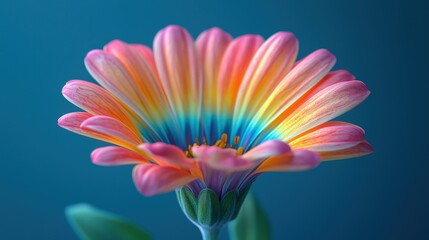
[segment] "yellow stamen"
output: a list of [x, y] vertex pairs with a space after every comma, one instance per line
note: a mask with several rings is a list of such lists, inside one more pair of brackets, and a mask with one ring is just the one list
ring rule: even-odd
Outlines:
[[244, 150], [244, 148], [243, 147], [239, 147], [236, 152], [237, 155], [242, 155]]
[[[239, 136], [235, 136], [233, 144], [228, 144], [228, 136], [225, 132], [221, 135], [221, 139], [217, 140], [215, 144], [212, 145], [221, 148], [232, 148], [232, 149], [236, 148], [236, 154], [238, 155], [242, 155], [244, 151], [243, 147], [239, 147], [237, 148], [238, 143], [239, 143], [240, 138]], [[193, 145], [188, 145], [186, 152], [185, 150], [185, 155], [190, 158], [193, 158], [194, 156], [192, 151], [192, 147], [200, 146], [203, 145], [207, 145], [207, 142], [206, 137], [202, 137], [202, 145], [197, 137], [196, 139], [195, 137], [195, 143], [191, 144]]]
[[237, 145], [240, 139], [239, 135], [238, 137], [237, 135], [234, 139], [234, 145]]
[[192, 146], [190, 145], [188, 145], [188, 151], [185, 151], [189, 153], [188, 154], [192, 157], [193, 157]]
[[228, 138], [226, 133], [223, 133], [221, 137], [222, 142], [226, 142], [225, 143], [227, 142], [227, 138]]

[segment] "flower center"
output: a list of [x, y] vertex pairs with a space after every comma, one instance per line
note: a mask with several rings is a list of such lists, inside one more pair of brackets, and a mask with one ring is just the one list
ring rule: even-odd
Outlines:
[[[234, 139], [233, 143], [228, 143], [228, 135], [225, 133], [223, 133], [220, 139], [216, 141], [216, 143], [212, 145], [221, 148], [231, 148], [236, 149], [236, 154], [239, 155], [243, 154], [244, 148], [238, 145], [240, 138], [239, 136], [235, 136]], [[198, 138], [195, 139], [195, 143], [192, 145], [188, 145], [188, 147], [186, 151], [185, 150], [185, 155], [190, 158], [193, 158], [194, 156], [192, 151], [192, 147], [196, 146], [207, 145], [207, 142], [205, 137], [203, 135], [202, 139], [202, 143], [201, 144]]]

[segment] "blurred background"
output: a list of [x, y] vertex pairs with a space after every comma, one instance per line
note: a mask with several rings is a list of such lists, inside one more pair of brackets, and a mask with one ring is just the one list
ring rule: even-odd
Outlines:
[[300, 58], [319, 48], [327, 48], [338, 57], [335, 69], [347, 69], [364, 82], [373, 93], [364, 103], [339, 118], [362, 126], [366, 131], [366, 138], [376, 149], [372, 155], [355, 159], [324, 163], [309, 172], [267, 174], [258, 180], [253, 188], [271, 219], [274, 239], [427, 239], [429, 235], [429, 180], [428, 175], [429, 159], [423, 150], [428, 147], [428, 73], [428, 18], [424, 1], [321, 0], [199, 1], [138, 1], [0, 0], [0, 37], [1, 103], [0, 239], [77, 239], [65, 220], [64, 208], [71, 204], [86, 202], [128, 218], [149, 230], [155, 239], [199, 239], [199, 232], [184, 216], [178, 206], [174, 193], [147, 198], [137, 194], [131, 179], [131, 167], [102, 168], [91, 164], [89, 155], [94, 148], [108, 144], [74, 134], [57, 127], [57, 120], [61, 115], [78, 109], [61, 97], [61, 88], [69, 79], [81, 79], [93, 81], [83, 65], [83, 59], [89, 50], [99, 48], [114, 39], [150, 45], [157, 31], [169, 24], [177, 24], [187, 28], [194, 37], [207, 28], [217, 26], [236, 36], [248, 33], [255, 33], [268, 37], [278, 31], [293, 31], [300, 41]]

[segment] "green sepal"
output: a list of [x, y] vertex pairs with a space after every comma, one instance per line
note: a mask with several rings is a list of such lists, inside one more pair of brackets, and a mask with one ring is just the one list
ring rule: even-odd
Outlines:
[[188, 218], [192, 221], [197, 221], [197, 200], [195, 197], [194, 193], [187, 187], [182, 187], [181, 189], [177, 190], [177, 198], [178, 196], [180, 206], [185, 213]]
[[236, 211], [235, 211], [233, 216], [232, 216], [231, 220], [235, 219], [239, 213], [239, 212], [244, 201], [245, 200], [248, 193], [251, 187], [251, 183], [250, 185], [246, 186], [240, 193], [237, 200], [236, 207]]
[[201, 226], [205, 227], [210, 228], [216, 225], [220, 219], [221, 213], [220, 208], [220, 204], [217, 196], [215, 192], [210, 189], [204, 189], [199, 193], [198, 200], [198, 207], [197, 216], [198, 222]]
[[82, 240], [149, 240], [151, 239], [147, 232], [128, 221], [118, 216], [102, 210], [97, 209], [87, 204], [76, 204], [66, 208], [65, 213], [68, 220], [73, 229]]
[[229, 231], [230, 239], [235, 240], [268, 240], [271, 238], [270, 231], [269, 221], [267, 216], [260, 205], [257, 200], [252, 193], [249, 193], [244, 202], [238, 215], [236, 219], [229, 224]]
[[221, 222], [225, 223], [231, 220], [233, 220], [232, 218], [235, 214], [236, 216], [235, 212], [238, 211], [237, 208], [238, 192], [235, 190], [231, 190], [233, 191], [228, 192], [223, 198], [221, 202], [221, 206], [222, 216]]

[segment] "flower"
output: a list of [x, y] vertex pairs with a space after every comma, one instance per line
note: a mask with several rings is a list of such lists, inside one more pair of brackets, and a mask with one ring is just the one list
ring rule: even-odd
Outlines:
[[[262, 173], [272, 171], [298, 171], [314, 168], [321, 161], [362, 156], [371, 152], [372, 148], [364, 139], [364, 130], [347, 122], [329, 121], [360, 104], [370, 94], [366, 86], [344, 70], [331, 71], [336, 59], [329, 51], [321, 49], [296, 62], [299, 42], [291, 32], [278, 32], [265, 41], [259, 35], [246, 35], [234, 38], [217, 27], [203, 32], [195, 42], [187, 31], [177, 26], [168, 26], [155, 36], [153, 51], [145, 45], [129, 44], [116, 40], [106, 45], [103, 50], [92, 50], [84, 60], [89, 72], [102, 87], [89, 82], [78, 80], [69, 81], [62, 90], [65, 98], [86, 112], [67, 113], [58, 120], [60, 126], [73, 132], [117, 145], [95, 149], [91, 155], [94, 164], [106, 166], [134, 164], [133, 178], [138, 190], [144, 195], [154, 195], [178, 189], [179, 200], [183, 206], [186, 197], [193, 196], [197, 202], [203, 194], [207, 199], [216, 198], [219, 205], [231, 191], [238, 205], [252, 183]], [[191, 213], [182, 206], [190, 219], [203, 224]], [[209, 227], [214, 225], [210, 220], [205, 219]]]

